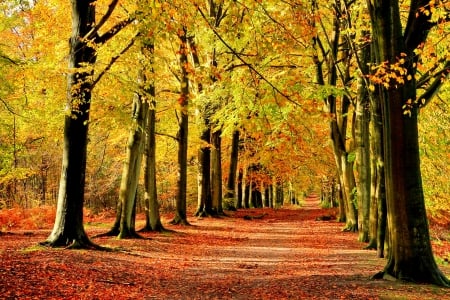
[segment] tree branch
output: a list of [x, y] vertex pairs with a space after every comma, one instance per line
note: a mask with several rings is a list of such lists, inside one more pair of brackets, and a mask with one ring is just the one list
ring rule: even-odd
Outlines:
[[157, 135], [167, 137], [175, 140], [178, 141], [179, 139], [175, 136], [169, 134], [157, 132], [154, 133]]
[[197, 9], [205, 21], [216, 36], [222, 43], [222, 44], [230, 50], [238, 59], [239, 60], [251, 70], [254, 72], [265, 82], [277, 93], [283, 97], [290, 102], [297, 106], [300, 106], [300, 104], [291, 99], [290, 96], [289, 96], [284, 93], [260, 73], [254, 66], [247, 62], [228, 44], [217, 31], [209, 22], [207, 18], [204, 13], [198, 5], [196, 5]]
[[427, 82], [428, 82], [433, 78], [434, 78], [433, 82], [431, 84], [420, 97], [416, 98], [422, 103], [419, 103], [420, 107], [424, 107], [425, 106], [429, 103], [439, 90], [443, 83], [444, 82], [443, 77], [448, 77], [450, 73], [450, 61], [447, 61], [443, 69], [428, 78]]
[[19, 65], [19, 63], [7, 56], [2, 54], [0, 54], [0, 58], [5, 60], [15, 65]]
[[115, 25], [109, 30], [102, 35], [100, 36], [98, 36], [94, 39], [97, 44], [101, 44], [105, 43], [113, 37], [128, 25], [134, 21], [136, 19], [132, 18], [128, 18], [128, 19], [123, 20]]
[[100, 72], [96, 78], [92, 83], [92, 87], [90, 88], [94, 88], [94, 87], [100, 80], [111, 68], [114, 63], [125, 53], [132, 47], [135, 41], [135, 40], [139, 35], [139, 33], [135, 35], [130, 41], [117, 55], [113, 56], [105, 68]]
[[429, 30], [437, 24], [430, 22], [432, 15], [431, 11], [429, 10], [430, 6], [430, 0], [412, 0], [410, 6], [407, 24], [405, 28], [405, 43], [408, 51], [412, 51], [420, 45], [425, 42], [428, 35]]
[[24, 117], [20, 115], [14, 111], [4, 99], [0, 98], [0, 102], [3, 103], [3, 104], [6, 108], [11, 114], [16, 115], [22, 117]]
[[[103, 26], [112, 14], [117, 5], [119, 1], [120, 0], [112, 0], [108, 6], [108, 8], [105, 14], [90, 32], [88, 32], [84, 38], [88, 40], [90, 40], [94, 38], [98, 33], [99, 29]], [[95, 5], [95, 3], [93, 3], [90, 5]]]

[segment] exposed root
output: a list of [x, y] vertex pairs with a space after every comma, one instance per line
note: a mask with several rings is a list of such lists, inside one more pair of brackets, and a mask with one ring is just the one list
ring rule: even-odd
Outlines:
[[266, 213], [265, 213], [258, 215], [254, 216], [246, 215], [242, 218], [245, 220], [261, 219], [263, 218], [267, 215], [269, 214]]
[[358, 230], [357, 224], [347, 223], [347, 224], [343, 229], [342, 231], [345, 232], [357, 232]]
[[414, 278], [406, 276], [402, 276], [402, 275], [395, 276], [391, 274], [386, 271], [381, 271], [371, 276], [372, 281], [373, 280], [377, 280], [382, 279], [390, 281], [397, 281], [413, 283], [418, 283], [431, 284], [442, 287], [450, 288], [450, 280], [444, 276], [444, 275], [439, 272], [434, 277], [431, 273], [430, 276], [425, 281], [421, 280], [419, 281]]
[[169, 222], [169, 224], [174, 225], [181, 225], [188, 226], [192, 225], [187, 221], [187, 219], [179, 217], [180, 216], [176, 216], [173, 220]]
[[377, 250], [377, 243], [375, 239], [371, 239], [369, 242], [369, 244], [365, 247], [362, 249], [369, 250]]
[[126, 230], [121, 232], [117, 235], [118, 240], [119, 239], [144, 239], [146, 238], [140, 235], [135, 231], [128, 231]]
[[39, 243], [40, 245], [53, 248], [78, 249], [94, 250], [107, 251], [111, 251], [111, 249], [106, 247], [101, 246], [94, 243], [87, 238], [69, 239], [65, 239], [60, 237], [60, 238], [52, 240], [49, 240]]
[[137, 231], [140, 232], [145, 232], [143, 233], [150, 232], [157, 232], [161, 233], [166, 232], [170, 232], [172, 231], [167, 229], [161, 224], [157, 225], [155, 229], [151, 229], [153, 228], [148, 224], [139, 230]]
[[332, 216], [330, 215], [323, 215], [318, 217], [314, 220], [317, 221], [328, 221], [332, 220]]
[[93, 236], [93, 238], [104, 237], [109, 237], [116, 236], [120, 233], [119, 228], [117, 228], [113, 227], [110, 231], [103, 233], [98, 234]]

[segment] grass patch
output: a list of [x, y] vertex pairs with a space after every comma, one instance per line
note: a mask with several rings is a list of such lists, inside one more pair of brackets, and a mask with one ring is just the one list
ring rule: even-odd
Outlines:
[[20, 250], [20, 252], [24, 253], [28, 253], [32, 252], [41, 251], [48, 249], [48, 248], [42, 245], [38, 244], [34, 244], [34, 245], [28, 247]]

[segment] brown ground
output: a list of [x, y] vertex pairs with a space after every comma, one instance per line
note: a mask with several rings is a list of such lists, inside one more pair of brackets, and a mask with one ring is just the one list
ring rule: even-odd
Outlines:
[[[105, 237], [92, 239], [98, 244], [121, 249], [113, 252], [79, 250], [47, 249], [36, 245], [48, 236], [50, 230], [16, 231], [0, 236], [0, 299], [326, 299], [450, 299], [450, 289], [369, 279], [375, 273], [383, 268], [385, 260], [376, 258], [373, 251], [362, 250], [364, 245], [356, 241], [358, 235], [341, 231], [342, 225], [333, 221], [315, 221], [316, 217], [330, 212], [317, 209], [317, 199], [308, 198], [302, 209], [258, 210], [241, 210], [223, 218], [188, 219], [193, 226], [186, 227], [165, 225], [176, 232], [162, 234], [152, 233], [143, 234], [148, 239], [136, 240], [120, 240]], [[90, 224], [85, 227], [90, 235], [106, 231], [110, 224]], [[267, 213], [262, 219], [245, 220], [242, 216], [249, 215], [255, 216]], [[450, 275], [449, 265], [440, 267], [446, 275]], [[442, 251], [449, 246], [445, 242], [435, 251]]]

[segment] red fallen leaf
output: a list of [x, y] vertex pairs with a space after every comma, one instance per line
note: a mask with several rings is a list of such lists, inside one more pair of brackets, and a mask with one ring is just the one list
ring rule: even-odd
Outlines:
[[[385, 261], [376, 258], [374, 253], [363, 249], [355, 234], [341, 232], [341, 224], [331, 221], [314, 221], [319, 216], [330, 214], [334, 211], [316, 208], [317, 199], [306, 199], [305, 206], [300, 209], [247, 209], [229, 213], [229, 217], [196, 219], [189, 220], [193, 226], [178, 227], [164, 224], [175, 233], [144, 233], [152, 239], [130, 240], [121, 240], [105, 237], [93, 239], [99, 244], [124, 250], [111, 252], [38, 248], [34, 245], [47, 237], [51, 229], [33, 231], [32, 235], [25, 236], [19, 232], [0, 236], [0, 297], [28, 299], [141, 299], [145, 298], [164, 299], [378, 299], [386, 297], [412, 299], [446, 299], [448, 290], [429, 286], [402, 284], [384, 281], [369, 281], [369, 277], [384, 267]], [[450, 247], [450, 242], [443, 240], [432, 245], [447, 252]], [[90, 237], [105, 230], [99, 223], [99, 227], [89, 226], [88, 231]], [[262, 219], [243, 220], [243, 215], [264, 215]], [[107, 219], [112, 224], [114, 219], [112, 214], [110, 218], [101, 216], [103, 224]], [[450, 274], [450, 268], [443, 266], [444, 274]], [[163, 215], [162, 220], [170, 220], [174, 216]], [[144, 219], [139, 216], [137, 228]]]

